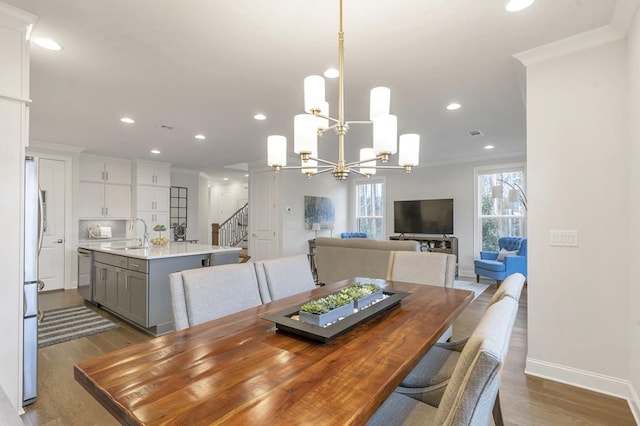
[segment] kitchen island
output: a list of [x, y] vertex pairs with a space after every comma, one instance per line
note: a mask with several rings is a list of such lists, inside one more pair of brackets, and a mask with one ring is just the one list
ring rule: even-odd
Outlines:
[[168, 275], [173, 272], [220, 264], [237, 262], [240, 248], [213, 246], [180, 242], [171, 242], [166, 245], [143, 247], [131, 241], [129, 242], [85, 243], [78, 245], [78, 249], [91, 252], [91, 265], [90, 296], [84, 296], [88, 301], [115, 314], [152, 335], [157, 336], [174, 330]]

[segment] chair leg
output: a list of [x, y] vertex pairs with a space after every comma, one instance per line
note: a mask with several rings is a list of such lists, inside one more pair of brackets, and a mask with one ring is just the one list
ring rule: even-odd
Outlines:
[[476, 282], [479, 283], [479, 280], [480, 276], [478, 275], [476, 275]]
[[493, 408], [493, 417], [495, 426], [504, 426], [503, 416], [502, 415], [499, 396], [499, 390], [496, 395], [496, 397]]

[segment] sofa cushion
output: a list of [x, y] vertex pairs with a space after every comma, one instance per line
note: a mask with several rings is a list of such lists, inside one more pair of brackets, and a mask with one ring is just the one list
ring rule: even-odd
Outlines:
[[415, 241], [383, 241], [357, 238], [347, 239], [319, 237], [316, 240], [316, 262], [319, 282], [327, 284], [354, 277], [386, 279], [391, 251], [420, 251], [420, 244]]
[[476, 269], [481, 269], [489, 271], [505, 271], [505, 265], [503, 262], [490, 260], [475, 260], [474, 262]]

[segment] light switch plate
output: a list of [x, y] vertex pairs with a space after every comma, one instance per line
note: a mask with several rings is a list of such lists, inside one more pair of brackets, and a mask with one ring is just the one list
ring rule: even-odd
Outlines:
[[558, 247], [578, 247], [578, 230], [550, 230], [550, 245]]

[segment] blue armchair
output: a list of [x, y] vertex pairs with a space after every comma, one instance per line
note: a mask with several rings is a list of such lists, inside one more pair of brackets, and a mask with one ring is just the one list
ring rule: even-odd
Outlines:
[[[474, 261], [477, 283], [479, 281], [480, 276], [496, 279], [498, 287], [507, 276], [517, 272], [527, 277], [527, 239], [519, 237], [503, 237], [498, 239], [498, 244], [503, 256], [499, 256], [500, 252], [488, 251], [480, 251], [480, 258]], [[504, 251], [510, 252], [505, 255]], [[499, 257], [504, 259], [498, 260]]]

